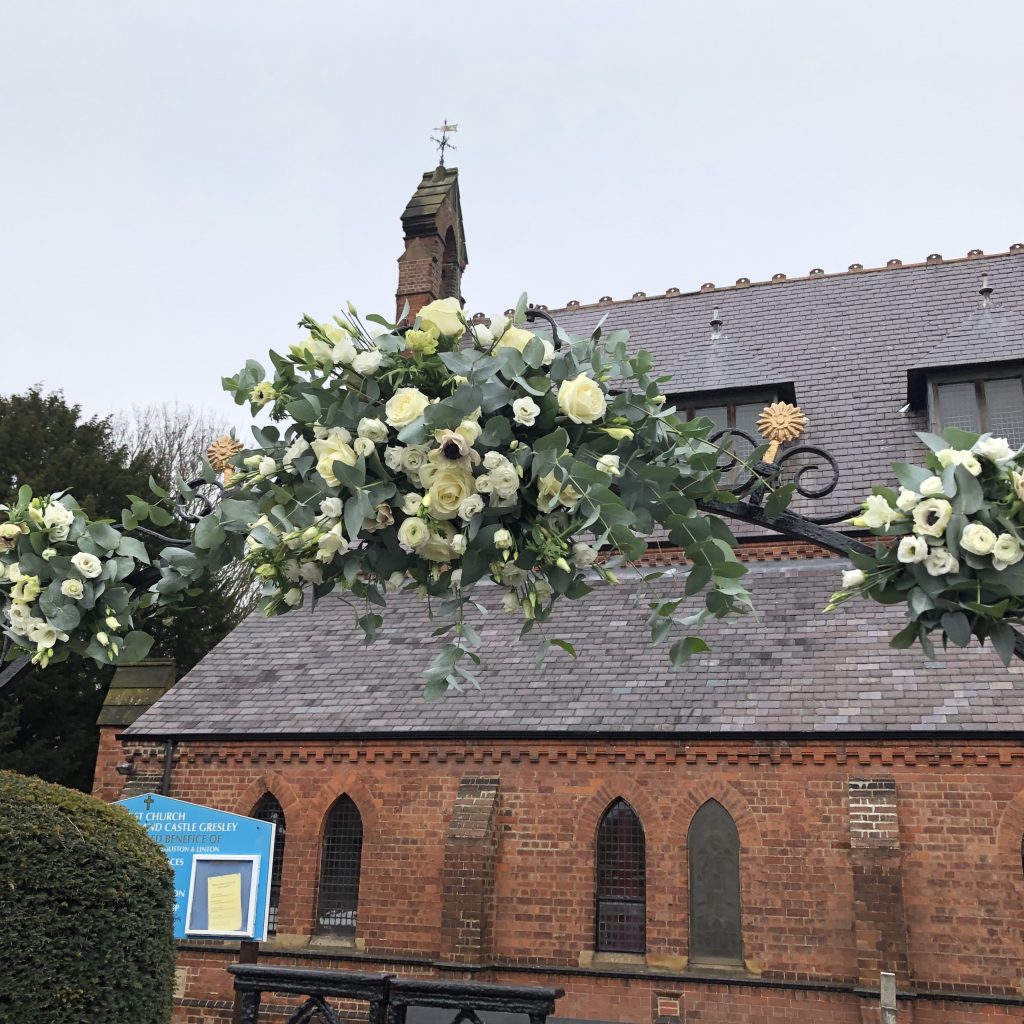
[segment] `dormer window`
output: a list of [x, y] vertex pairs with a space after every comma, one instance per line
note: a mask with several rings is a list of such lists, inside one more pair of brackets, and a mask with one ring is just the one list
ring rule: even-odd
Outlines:
[[959, 368], [933, 372], [929, 376], [928, 403], [932, 431], [939, 432], [950, 427], [978, 433], [988, 432], [1007, 439], [1014, 449], [1024, 444], [1024, 367], [1003, 365], [994, 367]]

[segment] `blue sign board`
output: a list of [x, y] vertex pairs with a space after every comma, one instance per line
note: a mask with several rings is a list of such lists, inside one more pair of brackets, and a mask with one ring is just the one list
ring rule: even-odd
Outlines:
[[119, 801], [163, 848], [173, 868], [175, 892], [174, 937], [239, 938], [266, 939], [275, 826], [270, 823], [155, 794], [150, 794]]

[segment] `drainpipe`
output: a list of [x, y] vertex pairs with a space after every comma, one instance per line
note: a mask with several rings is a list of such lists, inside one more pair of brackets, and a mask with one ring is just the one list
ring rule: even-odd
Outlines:
[[175, 741], [171, 739], [165, 740], [164, 755], [164, 768], [159, 793], [165, 796], [169, 795], [173, 753], [175, 745]]

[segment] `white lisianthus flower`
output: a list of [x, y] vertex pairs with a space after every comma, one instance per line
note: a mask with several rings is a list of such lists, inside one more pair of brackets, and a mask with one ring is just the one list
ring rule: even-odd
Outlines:
[[596, 468], [600, 471], [612, 476], [622, 476], [620, 466], [620, 456], [613, 454], [607, 454], [601, 456], [596, 463]]
[[415, 550], [427, 543], [430, 538], [430, 529], [423, 520], [416, 518], [407, 518], [398, 529], [398, 536], [399, 542], [406, 546]]
[[925, 569], [931, 576], [937, 576], [955, 573], [959, 571], [959, 561], [944, 547], [933, 547], [929, 552], [923, 563]]
[[544, 350], [544, 354], [542, 358], [542, 364], [546, 366], [551, 364], [553, 362], [556, 352], [552, 341], [546, 338], [540, 338]]
[[389, 575], [384, 584], [386, 592], [394, 592], [400, 589], [403, 585], [406, 579], [405, 574], [401, 571], [395, 571]]
[[404, 387], [398, 388], [385, 405], [385, 418], [388, 425], [400, 429], [410, 424], [419, 417], [430, 403], [428, 397], [416, 388]]
[[970, 473], [975, 476], [979, 475], [981, 471], [981, 465], [970, 450], [958, 450], [947, 448], [936, 452], [936, 456], [944, 469], [951, 465], [964, 467]]
[[495, 534], [493, 540], [494, 546], [500, 550], [510, 550], [514, 544], [514, 539], [510, 531], [506, 529], [500, 529]]
[[266, 456], [261, 458], [258, 467], [258, 473], [262, 476], [268, 476], [276, 472], [278, 467], [276, 462], [272, 457]]
[[288, 582], [296, 583], [301, 580], [301, 566], [297, 559], [288, 559], [284, 564], [282, 568], [281, 573]]
[[322, 518], [335, 520], [340, 519], [343, 513], [343, 502], [341, 498], [336, 496], [325, 498], [321, 503], [319, 507], [319, 513]]
[[316, 556], [318, 561], [328, 563], [332, 561], [336, 554], [343, 554], [348, 551], [349, 545], [342, 531], [342, 524], [338, 523], [318, 539], [318, 550]]
[[520, 478], [514, 467], [507, 464], [497, 467], [488, 474], [491, 483], [492, 493], [503, 499], [513, 498], [519, 490]]
[[[1014, 470], [1011, 475], [1013, 486], [1016, 496], [1022, 501], [1024, 501], [1024, 474]], [[3, 546], [0, 546], [1, 551]]]
[[493, 485], [490, 474], [484, 474], [476, 478], [475, 483], [476, 489], [479, 494], [491, 494], [493, 489]]
[[483, 456], [483, 465], [485, 469], [490, 470], [496, 469], [500, 466], [511, 465], [508, 459], [503, 455], [496, 451], [490, 451]]
[[977, 523], [970, 523], [963, 529], [960, 539], [960, 546], [970, 552], [977, 555], [988, 555], [993, 551], [997, 538], [993, 531], [983, 524]]
[[289, 466], [298, 458], [306, 452], [310, 450], [310, 444], [304, 437], [298, 436], [286, 450], [283, 456], [283, 464]]
[[335, 342], [331, 350], [331, 357], [334, 363], [338, 364], [347, 365], [351, 364], [357, 353], [355, 346], [350, 336], [344, 332], [338, 332], [342, 335], [340, 339]]
[[9, 608], [7, 612], [11, 625], [11, 631], [21, 637], [27, 637], [33, 628], [45, 621], [32, 615], [27, 605], [15, 604]]
[[535, 595], [542, 601], [552, 596], [553, 592], [553, 588], [549, 582], [543, 578], [535, 578], [533, 582]]
[[920, 494], [925, 497], [935, 497], [943, 494], [943, 484], [940, 476], [930, 476], [923, 481], [919, 486]]
[[359, 420], [357, 431], [359, 437], [366, 438], [375, 444], [385, 443], [388, 438], [388, 428], [384, 422], [375, 418], [368, 418], [364, 417]]
[[278, 394], [272, 382], [268, 380], [264, 380], [253, 387], [250, 392], [249, 397], [250, 402], [256, 406], [261, 407], [276, 399]]
[[467, 522], [475, 515], [483, 510], [484, 506], [483, 500], [478, 493], [467, 496], [459, 505], [458, 510], [458, 517]]
[[80, 572], [83, 577], [90, 579], [98, 577], [104, 569], [99, 558], [94, 555], [80, 551], [71, 558], [72, 565]]
[[851, 524], [858, 527], [872, 529], [888, 529], [894, 521], [905, 519], [904, 515], [891, 507], [885, 497], [878, 495], [869, 495], [863, 504], [864, 511], [862, 515], [851, 520]]
[[468, 542], [466, 536], [461, 533], [454, 535], [451, 541], [452, 547], [455, 553], [461, 555], [465, 553], [468, 547]]
[[866, 581], [866, 574], [861, 569], [853, 569], [842, 572], [842, 589], [851, 589], [863, 585]]
[[475, 336], [477, 344], [482, 347], [486, 348], [492, 345], [495, 339], [493, 333], [487, 325], [482, 323], [472, 325], [472, 330]]
[[479, 423], [471, 419], [463, 419], [454, 432], [460, 435], [471, 445], [475, 444], [482, 431]]
[[84, 585], [81, 580], [73, 579], [66, 579], [61, 583], [60, 590], [62, 595], [73, 600], [78, 600], [82, 598], [84, 594]]
[[16, 546], [18, 540], [23, 532], [21, 525], [13, 523], [0, 524], [0, 552], [12, 551]]
[[919, 535], [927, 537], [941, 537], [944, 533], [952, 514], [952, 507], [949, 501], [942, 498], [929, 498], [921, 501], [913, 508], [914, 532]]
[[402, 511], [409, 516], [416, 516], [421, 508], [423, 500], [423, 495], [415, 492], [411, 492], [404, 495], [402, 499]]
[[634, 433], [632, 429], [624, 427], [605, 427], [600, 430], [616, 440], [630, 440], [634, 438]]
[[68, 634], [58, 630], [47, 622], [40, 622], [32, 627], [28, 635], [28, 639], [37, 645], [37, 650], [42, 650], [53, 647], [59, 641], [63, 642], [68, 640]]
[[514, 592], [510, 591], [503, 596], [502, 603], [502, 608], [506, 613], [513, 614], [520, 610], [520, 600]]
[[1014, 536], [1008, 533], [1003, 533], [998, 536], [992, 550], [993, 566], [998, 572], [1019, 562], [1024, 556], [1024, 550]]
[[573, 545], [571, 557], [573, 564], [580, 568], [586, 568], [592, 565], [596, 562], [598, 555], [597, 549], [581, 542], [578, 542]]
[[980, 439], [972, 448], [973, 453], [984, 457], [997, 464], [1002, 464], [1012, 459], [1016, 453], [1011, 449], [1007, 439], [1002, 437], [989, 437]]
[[532, 398], [526, 397], [514, 399], [512, 405], [514, 422], [529, 427], [534, 426], [537, 417], [541, 411], [539, 406]]
[[461, 338], [466, 329], [461, 304], [457, 298], [450, 297], [444, 299], [436, 300], [424, 306], [419, 310], [418, 317], [421, 327], [433, 326], [440, 335], [456, 340]]
[[56, 549], [51, 547], [46, 547], [41, 553], [41, 557], [46, 561], [48, 561], [55, 557], [58, 553]]
[[29, 604], [37, 599], [41, 591], [40, 579], [36, 576], [22, 574], [12, 588], [10, 593], [11, 599], [15, 602]]
[[906, 564], [922, 562], [928, 555], [929, 547], [924, 537], [905, 536], [900, 539], [897, 551], [897, 557], [900, 562]]
[[500, 575], [501, 582], [510, 587], [518, 587], [526, 583], [529, 578], [529, 573], [525, 570], [511, 562], [502, 567]]
[[380, 367], [382, 359], [382, 353], [377, 349], [358, 352], [354, 358], [351, 365], [353, 370], [363, 376], [371, 376], [376, 373]]
[[896, 504], [898, 509], [903, 512], [909, 512], [922, 500], [922, 495], [916, 491], [901, 487], [899, 493]]
[[51, 529], [48, 534], [50, 541], [57, 542], [66, 540], [71, 529], [66, 525], [62, 525]]
[[607, 406], [606, 397], [598, 384], [581, 372], [575, 379], [563, 381], [559, 387], [557, 396], [559, 409], [576, 424], [590, 424], [601, 418], [605, 413]]
[[307, 582], [314, 584], [320, 584], [323, 580], [323, 571], [320, 565], [313, 562], [305, 562], [300, 567], [300, 577]]
[[394, 472], [399, 471], [402, 467], [402, 447], [385, 447], [384, 454], [384, 462], [387, 467]]
[[356, 454], [364, 458], [367, 458], [374, 454], [376, 449], [373, 441], [365, 437], [357, 437], [353, 443], [353, 447]]
[[652, 404], [658, 406], [662, 406], [666, 404], [667, 396], [663, 394], [659, 394], [649, 399]]
[[74, 521], [74, 513], [61, 504], [54, 501], [47, 506], [43, 515], [43, 525], [48, 529], [52, 529], [62, 527], [70, 527]]
[[302, 590], [296, 587], [288, 590], [283, 596], [283, 600], [285, 604], [291, 607], [294, 607], [300, 604], [302, 600]]
[[509, 327], [511, 324], [511, 319], [503, 314], [496, 314], [490, 318], [490, 333], [494, 339], [499, 339]]
[[301, 362], [313, 361], [325, 366], [333, 363], [332, 352], [332, 346], [326, 342], [310, 335], [306, 340], [290, 345], [290, 351], [295, 359]]

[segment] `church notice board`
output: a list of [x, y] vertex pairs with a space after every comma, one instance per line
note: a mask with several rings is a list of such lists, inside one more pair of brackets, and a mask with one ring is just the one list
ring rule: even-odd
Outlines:
[[274, 824], [155, 794], [150, 794], [119, 801], [140, 823], [165, 852], [174, 872], [174, 938], [240, 938], [265, 940], [270, 906], [270, 881], [275, 828]]

